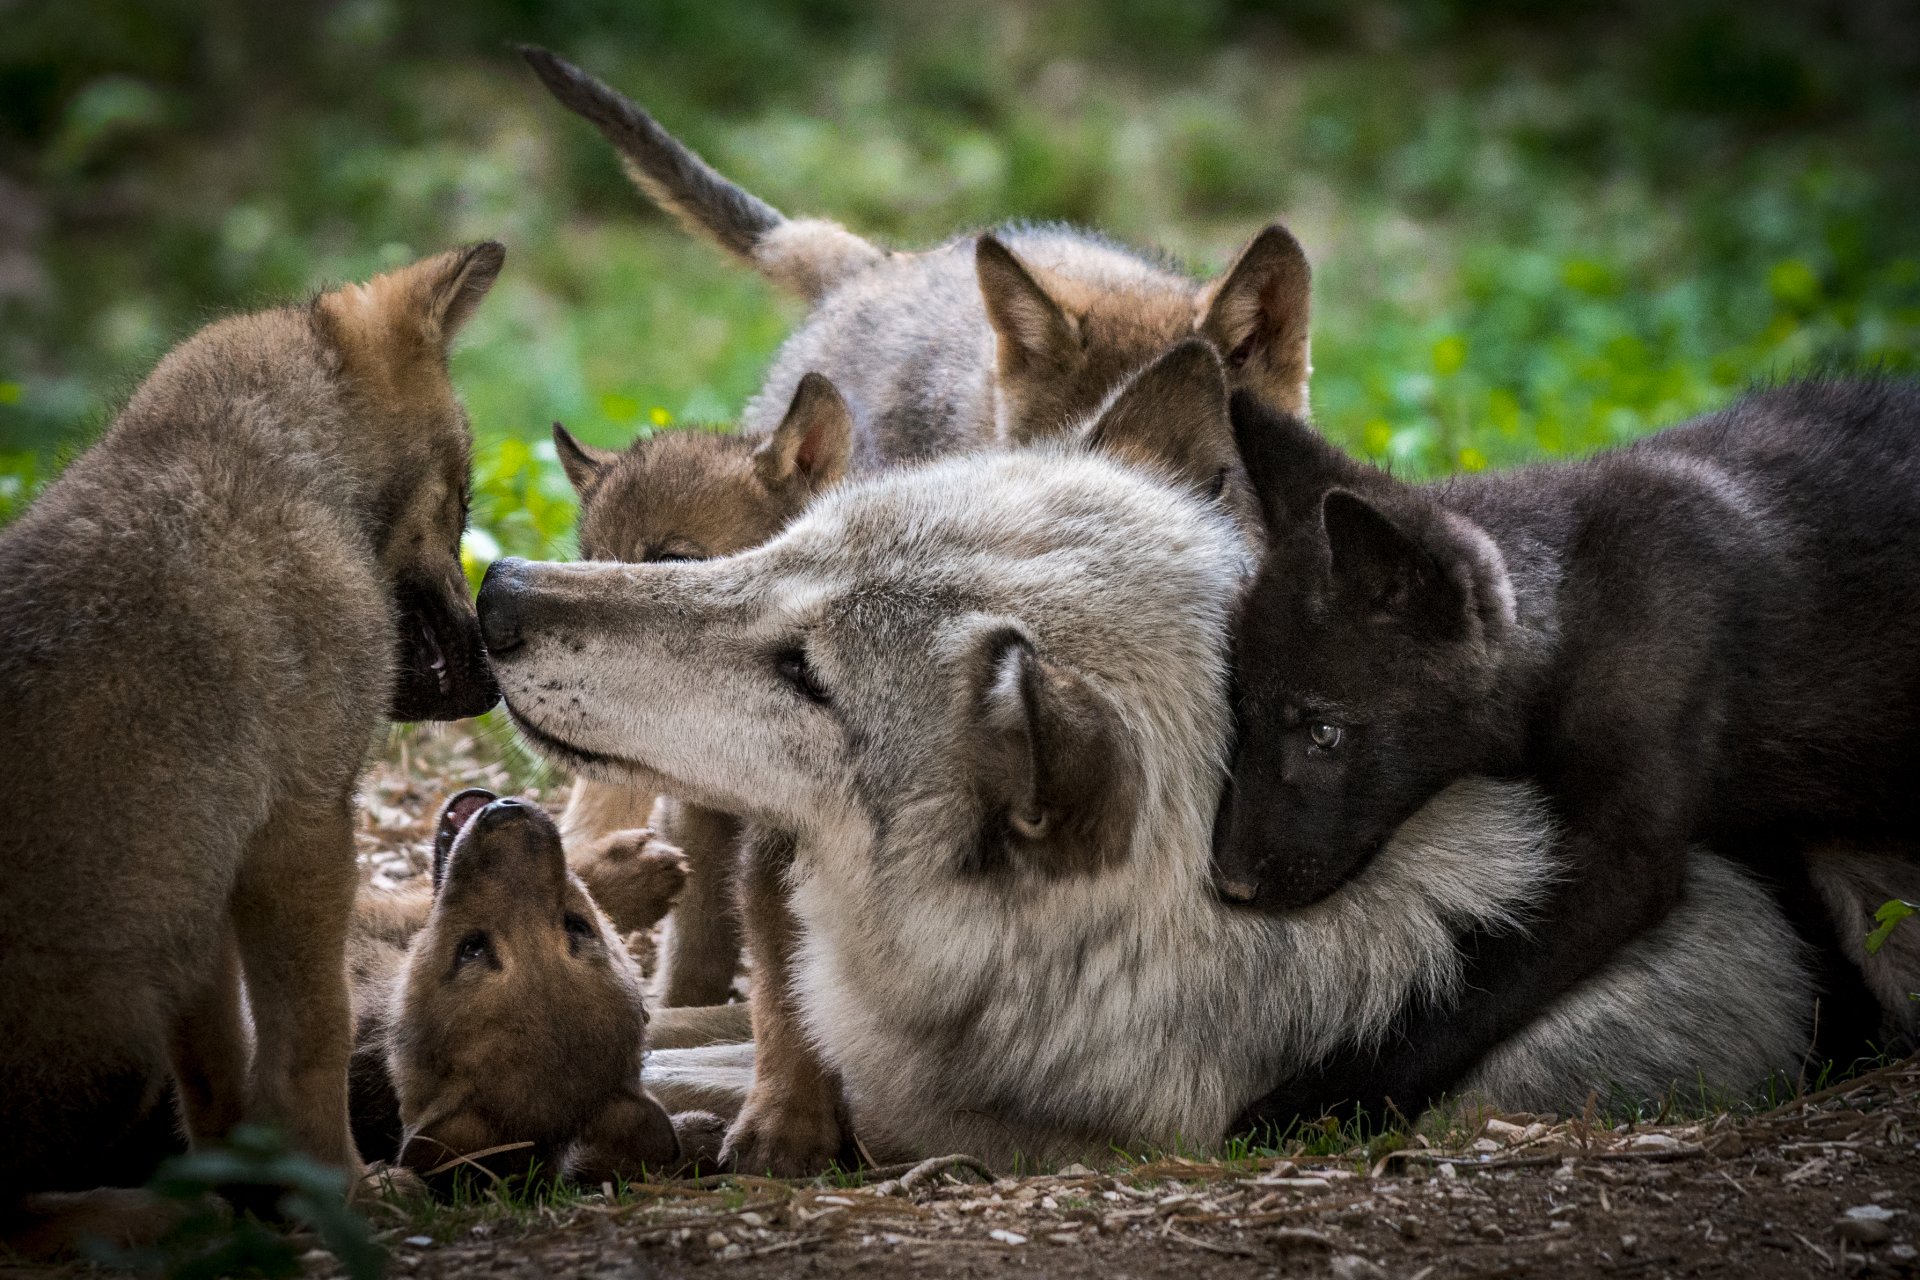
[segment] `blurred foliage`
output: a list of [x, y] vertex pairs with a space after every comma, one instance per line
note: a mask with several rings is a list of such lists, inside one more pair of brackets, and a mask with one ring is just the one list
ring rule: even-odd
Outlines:
[[[131, 1269], [176, 1280], [204, 1280], [232, 1276], [291, 1277], [304, 1274], [302, 1255], [313, 1243], [288, 1237], [286, 1226], [307, 1228], [352, 1280], [378, 1280], [387, 1274], [387, 1253], [373, 1239], [366, 1223], [347, 1203], [346, 1175], [339, 1169], [321, 1165], [293, 1149], [278, 1131], [258, 1126], [238, 1126], [225, 1143], [171, 1158], [158, 1172], [148, 1188], [179, 1207], [179, 1218], [154, 1247], [131, 1251], [103, 1247], [96, 1250], [95, 1260], [119, 1269]], [[274, 1220], [265, 1222], [254, 1209]]]
[[507, 48], [517, 40], [554, 46], [630, 92], [742, 184], [791, 211], [825, 214], [904, 245], [1005, 218], [1072, 219], [1216, 272], [1267, 218], [1285, 218], [1315, 259], [1315, 415], [1335, 438], [1414, 475], [1588, 451], [1721, 403], [1754, 381], [1810, 368], [1920, 364], [1920, 44], [1901, 0], [1585, 2], [1430, 0], [1121, 0], [1103, 5], [1009, 0], [482, 0], [454, 7], [384, 0], [82, 0], [0, 3], [0, 521], [12, 516], [91, 434], [162, 351], [212, 315], [364, 275], [450, 243], [494, 235], [509, 243], [508, 269], [454, 361], [480, 437], [471, 559], [566, 551], [573, 504], [545, 437], [556, 416], [591, 443], [616, 444], [665, 424], [730, 416], [799, 312], [744, 269], [672, 228], [631, 192], [598, 135], [550, 101]]

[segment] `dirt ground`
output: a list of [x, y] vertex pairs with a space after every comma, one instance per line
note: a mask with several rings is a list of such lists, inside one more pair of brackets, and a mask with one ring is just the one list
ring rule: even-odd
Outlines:
[[481, 1224], [448, 1234], [385, 1232], [398, 1276], [892, 1275], [942, 1277], [1021, 1272], [1095, 1278], [1245, 1275], [1420, 1278], [1571, 1275], [1781, 1277], [1920, 1274], [1920, 1059], [1909, 1059], [1759, 1117], [1591, 1133], [1578, 1120], [1550, 1126], [1522, 1117], [1496, 1118], [1458, 1152], [1412, 1147], [1373, 1164], [1349, 1157], [1220, 1165], [1165, 1161], [1120, 1173], [1083, 1171], [982, 1183], [964, 1166], [850, 1188], [749, 1179], [643, 1188], [625, 1205], [585, 1203], [523, 1225]]
[[[593, 1194], [556, 1203], [429, 1208], [414, 1200], [368, 1206], [395, 1276], [964, 1276], [1026, 1273], [1107, 1280], [1131, 1277], [1294, 1276], [1436, 1280], [1488, 1276], [1727, 1276], [1738, 1280], [1825, 1275], [1920, 1275], [1920, 1058], [1915, 1056], [1766, 1112], [1667, 1125], [1600, 1126], [1589, 1121], [1517, 1115], [1476, 1118], [1436, 1142], [1426, 1137], [1376, 1160], [1365, 1152], [1213, 1164], [1169, 1159], [990, 1181], [964, 1158], [813, 1182], [730, 1177], [637, 1186], [618, 1198]], [[511, 786], [484, 744], [446, 737], [397, 744], [363, 791], [362, 854], [377, 885], [418, 873], [438, 799], [465, 785]], [[332, 1256], [314, 1248], [302, 1260], [309, 1276], [338, 1275]], [[47, 1274], [0, 1264], [0, 1277]], [[650, 939], [634, 937], [634, 948], [650, 961]], [[550, 786], [543, 797], [558, 809], [564, 793]]]

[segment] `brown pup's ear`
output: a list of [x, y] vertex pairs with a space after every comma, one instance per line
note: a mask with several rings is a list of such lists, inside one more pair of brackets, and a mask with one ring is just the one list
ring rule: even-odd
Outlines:
[[504, 263], [505, 249], [499, 242], [487, 241], [428, 260], [427, 265], [435, 268], [426, 306], [428, 321], [436, 327], [441, 344], [446, 345], [466, 323], [494, 284]]
[[497, 279], [506, 251], [500, 243], [489, 241], [430, 257], [357, 285], [349, 285], [321, 296], [314, 305], [338, 343], [349, 349], [385, 355], [390, 364], [401, 363], [395, 358], [427, 354], [444, 357], [453, 337], [468, 320]]
[[1310, 267], [1298, 241], [1282, 224], [1272, 223], [1256, 235], [1222, 277], [1202, 289], [1199, 298], [1199, 330], [1216, 346], [1236, 384], [1252, 389], [1273, 407], [1298, 415], [1306, 414], [1309, 370]]
[[851, 411], [833, 383], [821, 373], [810, 372], [802, 377], [782, 423], [754, 450], [754, 463], [758, 476], [769, 489], [777, 492], [798, 484], [806, 494], [816, 493], [843, 479], [851, 459], [853, 423]]
[[1049, 877], [1096, 873], [1127, 857], [1138, 772], [1118, 715], [1111, 703], [1071, 669], [1041, 660], [1024, 634], [1004, 627], [986, 636], [981, 644], [976, 714], [979, 784], [988, 809], [974, 860], [975, 871], [987, 872], [1008, 864]]
[[552, 432], [558, 458], [572, 486], [583, 500], [587, 498], [603, 477], [617, 456], [614, 452], [583, 444], [570, 434], [559, 421], [552, 423]]
[[637, 1088], [615, 1094], [584, 1127], [568, 1161], [567, 1172], [574, 1181], [590, 1186], [613, 1181], [637, 1181], [672, 1173], [681, 1162], [681, 1149], [676, 1128], [664, 1108], [646, 1090]]
[[1112, 400], [1084, 437], [1089, 446], [1132, 462], [1158, 465], [1202, 492], [1219, 495], [1240, 467], [1228, 410], [1228, 391], [1221, 362], [1210, 344], [1198, 338], [1183, 341], [1134, 377]]
[[998, 372], [1004, 378], [1015, 378], [1061, 367], [1077, 346], [1075, 323], [1012, 251], [991, 234], [981, 234], [976, 243], [976, 273], [986, 312], [996, 338]]

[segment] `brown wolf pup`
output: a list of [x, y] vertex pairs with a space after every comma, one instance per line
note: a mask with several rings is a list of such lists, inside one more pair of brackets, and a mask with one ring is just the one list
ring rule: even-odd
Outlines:
[[[618, 453], [582, 445], [557, 422], [553, 428], [558, 455], [581, 500], [578, 541], [585, 558], [638, 563], [706, 559], [739, 552], [771, 538], [819, 492], [846, 474], [853, 435], [852, 417], [832, 384], [817, 375], [803, 379], [783, 421], [763, 437], [687, 428], [643, 438]], [[617, 910], [602, 883], [619, 878], [621, 864], [611, 854], [630, 827], [649, 821], [649, 810], [668, 837], [688, 850], [689, 880], [666, 936], [658, 988], [667, 1007], [718, 1005], [729, 998], [740, 958], [740, 928], [733, 901], [740, 824], [732, 816], [662, 797], [657, 804], [648, 791], [582, 781], [577, 782], [563, 821], [575, 869], [622, 930], [646, 927]]]
[[[565, 861], [558, 829], [539, 806], [472, 788], [447, 801], [437, 827], [431, 893], [363, 891], [357, 906], [351, 954], [357, 1026], [351, 1076], [354, 1133], [364, 1154], [388, 1158], [424, 1176], [476, 1167], [501, 1176], [533, 1170], [596, 1182], [670, 1169], [681, 1159], [674, 1125], [640, 1084], [646, 1022], [640, 975], [619, 936]], [[634, 909], [656, 921], [669, 907], [684, 875], [678, 851], [657, 842], [633, 854], [656, 886], [649, 907]]]
[[[351, 826], [355, 785], [370, 743], [386, 720], [470, 717], [497, 701], [458, 557], [468, 486], [469, 425], [446, 374], [447, 346], [495, 280], [505, 251], [485, 242], [290, 306], [215, 322], [166, 356], [107, 431], [0, 539], [0, 757], [9, 762], [0, 838], [0, 1213], [34, 1191], [94, 1185], [96, 1163], [173, 1069], [192, 1138], [216, 1136], [244, 1115], [277, 1124], [313, 1158], [357, 1169], [346, 1106], [351, 1026], [343, 947], [357, 879]], [[254, 1046], [250, 1065], [238, 994], [244, 973]]]

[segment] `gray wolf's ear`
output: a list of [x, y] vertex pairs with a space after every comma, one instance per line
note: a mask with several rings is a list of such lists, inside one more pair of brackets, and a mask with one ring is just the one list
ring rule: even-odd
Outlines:
[[1499, 550], [1481, 529], [1440, 511], [1415, 509], [1399, 521], [1354, 492], [1335, 488], [1322, 498], [1321, 517], [1328, 554], [1328, 575], [1334, 598], [1350, 616], [1395, 626], [1422, 640], [1451, 642], [1478, 639], [1512, 625], [1513, 593]]
[[833, 383], [821, 373], [810, 372], [802, 377], [782, 423], [753, 451], [757, 474], [768, 489], [777, 492], [798, 484], [806, 494], [816, 493], [843, 479], [849, 465], [852, 446], [853, 421], [851, 411]]
[[1137, 769], [1118, 714], [1109, 701], [1072, 670], [1042, 661], [1027, 638], [1009, 627], [986, 636], [981, 651], [981, 683], [977, 697], [980, 783], [988, 808], [977, 864], [982, 871], [1007, 863], [1051, 877], [1095, 873], [1127, 857], [1138, 793]]
[[1229, 408], [1235, 446], [1261, 507], [1269, 534], [1276, 537], [1303, 519], [1317, 517], [1323, 496], [1334, 487], [1359, 487], [1385, 478], [1371, 466], [1349, 457], [1305, 421], [1293, 414], [1277, 411], [1256, 394], [1245, 390], [1234, 392]]
[[1251, 389], [1274, 408], [1298, 415], [1306, 414], [1309, 359], [1310, 266], [1297, 239], [1277, 221], [1258, 233], [1223, 276], [1201, 290], [1199, 330], [1216, 346], [1236, 383]]
[[572, 486], [583, 500], [587, 498], [613, 463], [617, 455], [613, 452], [582, 444], [565, 429], [562, 423], [555, 421], [552, 425], [552, 432], [558, 458]]
[[1116, 394], [1085, 436], [1088, 446], [1131, 462], [1156, 464], [1202, 492], [1220, 493], [1240, 465], [1229, 418], [1227, 386], [1220, 359], [1208, 342], [1195, 338], [1182, 342], [1138, 374]]
[[1012, 251], [991, 234], [981, 234], [976, 243], [976, 273], [987, 315], [996, 337], [998, 371], [1003, 378], [1017, 378], [1063, 367], [1077, 345], [1074, 322]]

